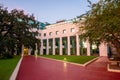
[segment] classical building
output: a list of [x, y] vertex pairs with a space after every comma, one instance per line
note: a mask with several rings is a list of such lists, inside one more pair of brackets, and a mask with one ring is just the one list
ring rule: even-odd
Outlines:
[[98, 46], [97, 44], [90, 44], [88, 41], [80, 40], [80, 34], [83, 33], [79, 31], [81, 25], [82, 26], [83, 26], [83, 22], [81, 20], [81, 24], [78, 25], [80, 26], [78, 26], [71, 21], [72, 20], [69, 20], [65, 21], [60, 21], [54, 24], [47, 25], [38, 30], [39, 34], [37, 37], [38, 38], [41, 40], [40, 51], [40, 55], [89, 55], [87, 56], [92, 55], [107, 56], [107, 45], [103, 43]]

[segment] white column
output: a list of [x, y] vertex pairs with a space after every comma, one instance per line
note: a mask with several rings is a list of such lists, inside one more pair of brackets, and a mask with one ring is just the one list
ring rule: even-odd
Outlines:
[[34, 55], [37, 55], [38, 54], [37, 43], [35, 43], [36, 49], [34, 53]]
[[70, 36], [68, 36], [67, 39], [67, 50], [69, 56], [70, 54]]
[[53, 38], [53, 55], [55, 55], [55, 38]]
[[24, 56], [24, 45], [22, 43], [22, 51], [21, 56]]
[[79, 43], [80, 43], [79, 36], [80, 35], [76, 34], [76, 50], [78, 57], [80, 54], [80, 49], [79, 46], [80, 48]]
[[99, 56], [107, 56], [108, 51], [107, 50], [107, 44], [105, 43], [101, 43], [99, 46]]
[[87, 56], [90, 56], [90, 44], [88, 40], [86, 41], [87, 45]]
[[32, 49], [30, 47], [28, 50], [28, 55], [32, 55], [31, 54]]
[[60, 52], [59, 50], [60, 55], [64, 55], [62, 53], [62, 46], [63, 48], [62, 41], [62, 37], [60, 37]]
[[43, 55], [43, 40], [41, 38], [41, 44], [40, 51], [40, 55]]
[[49, 39], [47, 39], [47, 55], [49, 55]]

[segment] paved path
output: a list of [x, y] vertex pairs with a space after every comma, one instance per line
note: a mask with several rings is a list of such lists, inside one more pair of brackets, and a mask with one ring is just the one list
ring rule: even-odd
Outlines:
[[89, 65], [85, 67], [83, 67], [76, 65], [71, 64], [58, 61], [51, 60], [42, 58], [36, 58], [32, 56], [28, 56], [24, 57], [24, 58], [20, 67], [20, 71], [19, 72], [16, 80], [120, 80], [120, 73], [116, 73], [110, 72], [107, 71], [107, 63], [108, 61], [106, 57], [102, 57]]

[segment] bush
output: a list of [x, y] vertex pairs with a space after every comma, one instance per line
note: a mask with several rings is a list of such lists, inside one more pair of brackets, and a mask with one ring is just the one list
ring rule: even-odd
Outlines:
[[2, 56], [1, 57], [2, 59], [6, 59], [13, 58], [13, 54], [12, 56], [9, 52], [4, 52]]

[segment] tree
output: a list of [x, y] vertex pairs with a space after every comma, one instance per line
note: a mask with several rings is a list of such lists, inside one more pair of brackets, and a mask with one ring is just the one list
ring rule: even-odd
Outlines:
[[38, 24], [39, 24], [35, 19], [33, 15], [25, 15], [23, 10], [17, 10], [15, 9], [11, 11], [11, 15], [13, 16], [15, 20], [14, 25], [14, 27], [12, 31], [12, 35], [13, 33], [18, 41], [18, 44], [19, 42], [21, 46], [23, 44], [27, 47], [32, 47], [34, 50], [35, 46], [35, 43], [38, 41], [36, 37], [38, 33], [37, 30], [33, 31], [33, 30], [38, 28]]
[[[12, 42], [10, 38], [11, 38], [10, 33], [13, 26], [9, 20], [11, 19], [8, 11], [7, 8], [3, 8], [3, 6], [0, 6], [0, 56], [2, 56], [6, 55], [6, 52], [10, 49], [6, 47], [10, 46], [13, 47], [13, 45], [11, 45]], [[8, 40], [9, 40], [9, 41], [8, 42]], [[7, 43], [8, 43], [8, 44], [7, 45]], [[8, 56], [8, 55], [7, 54], [7, 56]]]
[[101, 0], [97, 3], [96, 4], [92, 4], [91, 1], [88, 0], [89, 4], [90, 3], [89, 7], [92, 9], [90, 10], [85, 14], [79, 17], [85, 18], [84, 27], [83, 25], [82, 30], [86, 31], [85, 32], [81, 34], [82, 38], [88, 39], [91, 42], [95, 42], [97, 41], [110, 43], [110, 44], [114, 45], [114, 46], [118, 52], [119, 54], [116, 56], [119, 56], [120, 58], [120, 0]]
[[[37, 31], [38, 25], [39, 23], [35, 20], [34, 15], [26, 15], [23, 10], [19, 10], [15, 9], [10, 12], [8, 12], [7, 8], [5, 8], [2, 6], [0, 6], [0, 58], [1, 56], [3, 57], [7, 55], [7, 56], [9, 55], [13, 55], [13, 54], [15, 50], [16, 47], [17, 49], [21, 48], [21, 47], [23, 43], [26, 47], [30, 47], [34, 49], [35, 49], [35, 43], [38, 43], [39, 41], [36, 37], [38, 33]], [[17, 48], [18, 46], [19, 48]]]

